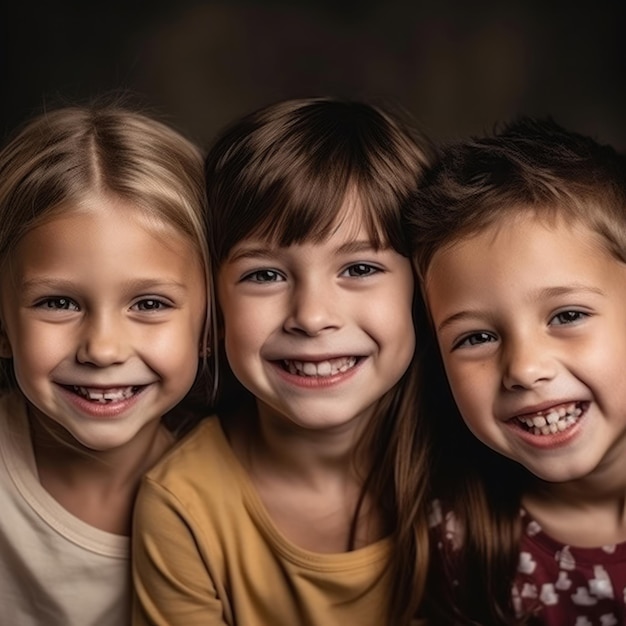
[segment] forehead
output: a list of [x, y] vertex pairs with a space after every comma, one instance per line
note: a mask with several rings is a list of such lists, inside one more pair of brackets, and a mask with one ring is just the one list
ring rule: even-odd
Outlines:
[[131, 203], [106, 197], [91, 197], [87, 201], [58, 208], [41, 219], [18, 240], [7, 260], [10, 270], [17, 271], [21, 267], [50, 266], [57, 261], [78, 266], [83, 263], [92, 268], [96, 262], [104, 263], [116, 256], [125, 258], [129, 264], [142, 253], [146, 256], [157, 256], [170, 252], [175, 255], [195, 256], [189, 243], [170, 225]]
[[540, 288], [550, 289], [582, 281], [601, 283], [605, 274], [609, 274], [616, 268], [625, 266], [610, 253], [600, 236], [581, 222], [566, 222], [563, 218], [547, 221], [527, 213], [510, 220], [502, 221], [437, 251], [425, 276], [424, 287], [429, 303], [465, 299], [469, 301], [481, 298], [493, 298], [498, 293], [512, 301], [522, 292], [529, 294]]
[[549, 204], [539, 206], [513, 205], [502, 208], [481, 220], [476, 224], [470, 223], [450, 228], [449, 234], [439, 238], [439, 244], [435, 240], [432, 246], [432, 251], [425, 266], [425, 275], [429, 272], [436, 260], [448, 254], [456, 254], [468, 247], [494, 246], [496, 242], [504, 240], [508, 237], [514, 240], [518, 239], [518, 235], [530, 229], [543, 231], [556, 237], [570, 236], [575, 239], [585, 240], [605, 251], [609, 248], [605, 239], [600, 232], [602, 227], [595, 227], [592, 211], [579, 212]]
[[151, 235], [169, 237], [175, 235], [184, 236], [180, 228], [176, 228], [172, 223], [153, 210], [148, 209], [130, 200], [107, 193], [90, 193], [72, 201], [60, 204], [44, 214], [30, 224], [27, 232], [49, 223], [80, 218], [86, 222], [102, 220], [120, 224], [131, 223], [142, 228]]

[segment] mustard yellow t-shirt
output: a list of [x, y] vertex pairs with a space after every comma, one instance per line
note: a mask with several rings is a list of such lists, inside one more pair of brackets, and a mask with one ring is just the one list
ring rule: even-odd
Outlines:
[[210, 417], [144, 477], [136, 505], [133, 541], [133, 572], [135, 587], [134, 624], [166, 626], [387, 626], [389, 583], [385, 572], [391, 544], [389, 540], [382, 540], [358, 550], [336, 554], [320, 554], [301, 549], [286, 539], [275, 527], [245, 471], [233, 453], [217, 418]]

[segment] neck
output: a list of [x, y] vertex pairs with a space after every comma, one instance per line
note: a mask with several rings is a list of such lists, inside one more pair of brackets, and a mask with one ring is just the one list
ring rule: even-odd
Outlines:
[[523, 499], [524, 505], [550, 535], [563, 542], [582, 547], [594, 547], [626, 541], [626, 454], [621, 445], [617, 445], [591, 473], [579, 479], [558, 483], [552, 483], [536, 480]]
[[152, 421], [139, 431], [131, 441], [114, 449], [99, 451], [87, 449], [69, 436], [67, 432], [52, 421], [29, 408], [29, 420], [31, 427], [32, 439], [39, 480], [45, 490], [73, 515], [97, 528], [119, 534], [129, 534], [131, 509], [141, 477], [170, 445], [172, 439], [158, 420]]
[[279, 530], [290, 540], [301, 547], [318, 552], [340, 552], [364, 546], [381, 538], [386, 532], [381, 513], [368, 495], [363, 493], [363, 481], [369, 469], [368, 463], [359, 462], [358, 449], [361, 429], [343, 427], [335, 429], [304, 429], [294, 425], [281, 416], [271, 416], [262, 410], [258, 412], [228, 420], [228, 436], [233, 450], [246, 470], [262, 502]]
[[237, 416], [229, 433], [233, 447], [246, 465], [259, 465], [295, 480], [313, 483], [318, 480], [325, 481], [332, 477], [352, 481], [366, 474], [369, 468], [361, 456], [357, 455], [359, 442], [363, 429], [362, 424], [346, 424], [336, 428], [306, 429], [292, 423], [282, 416], [276, 416], [263, 407], [259, 407], [255, 416]]

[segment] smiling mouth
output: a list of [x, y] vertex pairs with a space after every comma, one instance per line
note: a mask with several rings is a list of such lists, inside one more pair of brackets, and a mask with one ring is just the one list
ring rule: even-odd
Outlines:
[[89, 401], [101, 404], [105, 404], [109, 403], [118, 402], [131, 398], [145, 388], [145, 386], [131, 386], [112, 388], [94, 388], [72, 385], [64, 386], [74, 393]]
[[539, 436], [552, 435], [564, 431], [577, 423], [581, 416], [587, 408], [588, 402], [572, 402], [565, 404], [555, 406], [545, 411], [540, 411], [536, 413], [519, 416], [514, 418], [526, 431]]
[[330, 377], [347, 371], [353, 368], [358, 362], [358, 357], [352, 356], [313, 362], [314, 361], [282, 360], [281, 363], [284, 369], [291, 374], [299, 376], [310, 377]]

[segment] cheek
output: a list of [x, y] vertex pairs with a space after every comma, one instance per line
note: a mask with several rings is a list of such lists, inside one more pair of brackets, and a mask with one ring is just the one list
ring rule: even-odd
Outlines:
[[157, 336], [147, 336], [143, 344], [155, 358], [162, 360], [164, 356], [167, 361], [182, 363], [199, 358], [201, 347], [201, 339], [202, 325], [198, 323], [198, 319], [189, 319], [187, 323], [178, 325], [167, 332], [155, 334]]
[[43, 390], [47, 388], [47, 382], [50, 375], [60, 363], [64, 361], [68, 352], [67, 348], [57, 334], [32, 332], [21, 335], [12, 339], [13, 367], [17, 384], [27, 397], [36, 402]]
[[470, 420], [477, 414], [484, 412], [484, 407], [489, 401], [487, 397], [490, 387], [484, 379], [484, 371], [478, 369], [456, 368], [446, 364], [446, 373], [452, 393], [454, 399], [460, 412], [466, 420]]
[[33, 326], [21, 329], [11, 337], [11, 344], [14, 362], [16, 367], [27, 367], [35, 369], [43, 369], [55, 364], [72, 350], [73, 342], [65, 329], [58, 325], [43, 329]]
[[368, 318], [371, 324], [379, 328], [381, 332], [387, 333], [390, 338], [395, 337], [404, 341], [415, 340], [415, 322], [413, 318], [413, 305], [412, 292], [405, 291], [405, 295], [400, 298], [394, 292], [386, 298], [378, 295], [379, 301], [374, 304], [370, 302], [365, 306], [360, 302], [355, 308]]
[[400, 318], [393, 321], [391, 326], [395, 326], [395, 334], [396, 340], [404, 350], [409, 360], [411, 359], [414, 353], [417, 341], [415, 324], [410, 310], [407, 313]]
[[225, 319], [223, 328], [225, 348], [229, 360], [234, 357], [240, 359], [242, 354], [250, 352], [258, 348], [260, 342], [258, 338], [259, 325], [257, 320], [248, 320], [247, 317], [239, 315], [230, 315]]

